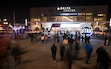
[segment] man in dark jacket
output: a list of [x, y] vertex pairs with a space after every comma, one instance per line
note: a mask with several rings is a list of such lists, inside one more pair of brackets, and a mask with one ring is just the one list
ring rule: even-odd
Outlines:
[[109, 61], [111, 64], [111, 61], [109, 55], [105, 49], [104, 46], [104, 44], [100, 44], [102, 45], [98, 48], [97, 48], [96, 52], [98, 57], [97, 62], [98, 65], [99, 63], [99, 68], [102, 69], [100, 68], [105, 69], [109, 69]]
[[65, 59], [64, 56], [65, 50], [65, 46], [61, 43], [60, 49], [60, 53], [61, 61]]
[[57, 48], [54, 42], [51, 47], [52, 57], [54, 61], [55, 63], [56, 61], [56, 54]]
[[68, 40], [69, 42], [69, 46], [71, 46], [73, 44], [74, 40], [73, 38], [69, 38]]

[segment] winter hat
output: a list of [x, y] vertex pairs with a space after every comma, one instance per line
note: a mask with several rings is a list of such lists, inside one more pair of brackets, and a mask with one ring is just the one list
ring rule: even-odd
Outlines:
[[55, 42], [53, 42], [52, 45], [55, 45]]

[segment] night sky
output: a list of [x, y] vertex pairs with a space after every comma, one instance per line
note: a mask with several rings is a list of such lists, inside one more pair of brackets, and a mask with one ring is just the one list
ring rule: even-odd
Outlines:
[[15, 12], [15, 17], [16, 15], [15, 19], [16, 17], [16, 22], [23, 23], [24, 23], [24, 19], [27, 18], [29, 21], [29, 16], [30, 18], [29, 13], [29, 8], [34, 7], [47, 7], [45, 6], [49, 7], [52, 6], [50, 7], [65, 6], [80, 6], [84, 5], [82, 6], [87, 5], [87, 6], [90, 5], [109, 5], [110, 7], [110, 2], [107, 1], [109, 0], [102, 0], [104, 1], [100, 0], [24, 0], [26, 1], [22, 0], [17, 0], [11, 1], [11, 0], [7, 2], [6, 0], [5, 0], [1, 2], [0, 3], [0, 19], [2, 19], [7, 18], [9, 22], [13, 22], [13, 12]]

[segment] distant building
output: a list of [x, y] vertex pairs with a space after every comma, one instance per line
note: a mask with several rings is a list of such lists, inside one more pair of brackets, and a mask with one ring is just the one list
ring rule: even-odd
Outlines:
[[[107, 23], [110, 23], [107, 21], [108, 19], [107, 20], [108, 16], [108, 6], [106, 5], [98, 5], [94, 6], [78, 6], [62, 7], [40, 7], [30, 8], [30, 20], [31, 22], [36, 24], [36, 22], [44, 24], [42, 25], [45, 26], [47, 25], [44, 23], [53, 22], [58, 22], [56, 23], [64, 22], [71, 23], [69, 22], [75, 23], [79, 23], [77, 22], [81, 23], [85, 23], [83, 22], [87, 23], [91, 23], [92, 28], [93, 26], [93, 31], [96, 27], [100, 28], [98, 29], [103, 32], [107, 25]], [[49, 27], [49, 26], [50, 25], [46, 26]]]
[[54, 22], [69, 21], [107, 21], [108, 7], [107, 5], [102, 5], [98, 6], [78, 6], [64, 7], [42, 7], [30, 8], [30, 18], [31, 22], [37, 21], [46, 22]]

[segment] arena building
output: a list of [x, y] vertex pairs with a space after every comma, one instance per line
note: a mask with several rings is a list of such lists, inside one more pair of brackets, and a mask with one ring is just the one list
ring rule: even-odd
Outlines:
[[52, 29], [53, 26], [53, 30], [68, 30], [72, 31], [79, 30], [79, 31], [81, 30], [81, 26], [84, 24], [87, 24], [84, 26], [88, 25], [87, 26], [89, 25], [93, 28], [89, 28], [92, 29], [94, 32], [94, 30], [99, 29], [100, 32], [101, 30], [102, 34], [107, 28], [107, 23], [109, 23], [109, 21], [107, 21], [108, 10], [108, 6], [106, 5], [101, 5], [97, 6], [72, 6], [68, 7], [70, 6], [66, 7], [40, 7], [30, 8], [30, 20], [33, 25], [38, 25], [36, 26], [40, 28], [41, 27]]

